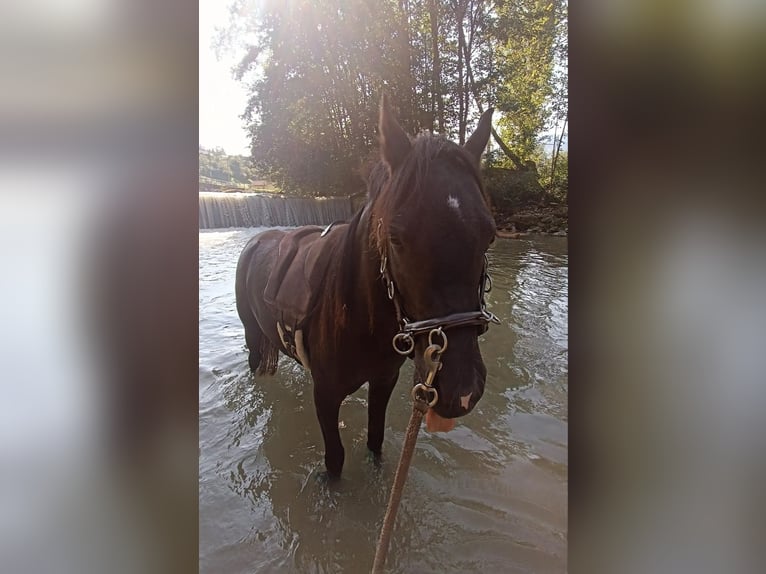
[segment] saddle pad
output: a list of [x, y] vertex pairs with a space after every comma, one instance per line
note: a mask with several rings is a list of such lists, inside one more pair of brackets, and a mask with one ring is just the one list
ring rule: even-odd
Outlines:
[[306, 226], [285, 233], [277, 247], [276, 261], [268, 278], [264, 293], [264, 301], [274, 308], [283, 323], [291, 328], [299, 328], [313, 311], [323, 284], [328, 264], [336, 250], [341, 234], [337, 232], [345, 226], [332, 227], [326, 235], [320, 236], [325, 228], [316, 226]]

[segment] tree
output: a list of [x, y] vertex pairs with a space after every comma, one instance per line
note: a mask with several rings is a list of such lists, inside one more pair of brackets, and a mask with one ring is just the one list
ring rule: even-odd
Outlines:
[[501, 134], [516, 154], [523, 158], [531, 157], [534, 152], [539, 135], [546, 125], [549, 111], [546, 106], [553, 92], [554, 49], [556, 45], [558, 23], [561, 17], [563, 3], [559, 0], [512, 0], [498, 3], [498, 25], [494, 28], [497, 41], [499, 77], [497, 88], [498, 108], [504, 113], [499, 121]]
[[220, 148], [216, 148], [209, 150], [199, 146], [199, 175], [203, 178], [208, 178], [217, 180], [221, 183], [229, 183], [234, 182], [242, 184], [246, 184], [257, 177], [250, 165], [250, 159], [242, 156], [229, 156]]
[[434, 0], [237, 0], [232, 5], [230, 26], [219, 35], [219, 49], [243, 44], [246, 53], [235, 73], [250, 86], [250, 97], [243, 115], [251, 139], [253, 160], [259, 171], [289, 192], [313, 195], [351, 194], [360, 188], [359, 166], [376, 145], [377, 108], [382, 92], [388, 93], [403, 127], [411, 134], [423, 129], [438, 131], [463, 144], [470, 125], [487, 106], [496, 106], [498, 131], [492, 133], [508, 162], [518, 169], [525, 169], [550, 115], [562, 107], [551, 103], [557, 78], [554, 54], [561, 28], [562, 0], [450, 0], [441, 3]]
[[554, 128], [553, 154], [551, 159], [550, 184], [552, 190], [556, 184], [557, 164], [560, 157], [563, 140], [567, 132], [568, 112], [568, 72], [567, 68], [568, 48], [568, 22], [567, 7], [565, 3], [561, 8], [557, 23], [557, 27], [553, 50], [554, 64], [552, 75], [552, 90], [549, 107], [549, 116]]

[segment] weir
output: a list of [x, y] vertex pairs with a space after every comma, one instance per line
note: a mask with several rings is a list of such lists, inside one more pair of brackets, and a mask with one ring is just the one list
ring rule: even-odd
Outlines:
[[353, 216], [354, 206], [351, 198], [311, 198], [291, 197], [262, 193], [241, 193], [199, 192], [199, 229], [238, 227], [326, 225], [335, 221], [347, 221]]

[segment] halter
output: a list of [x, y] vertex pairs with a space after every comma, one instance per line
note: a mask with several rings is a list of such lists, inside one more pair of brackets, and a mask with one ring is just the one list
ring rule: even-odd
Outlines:
[[486, 307], [485, 295], [491, 291], [492, 283], [488, 270], [488, 256], [484, 253], [484, 263], [479, 283], [478, 293], [479, 299], [479, 310], [454, 313], [439, 317], [415, 321], [411, 321], [403, 314], [401, 301], [389, 269], [386, 249], [387, 243], [380, 242], [380, 232], [383, 220], [379, 218], [376, 233], [378, 234], [380, 254], [380, 272], [386, 287], [388, 297], [393, 303], [395, 308], [399, 330], [392, 339], [392, 344], [396, 352], [406, 356], [411, 354], [414, 349], [416, 336], [428, 333], [430, 344], [435, 329], [442, 336], [446, 350], [446, 338], [441, 331], [453, 328], [468, 326], [479, 326], [481, 335], [488, 330], [489, 323], [500, 324], [500, 320]]

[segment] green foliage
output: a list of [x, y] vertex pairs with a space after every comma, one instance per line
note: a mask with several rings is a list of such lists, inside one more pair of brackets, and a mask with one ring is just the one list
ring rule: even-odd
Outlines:
[[[559, 114], [565, 101], [553, 84], [561, 79], [554, 72], [561, 43], [562, 0], [493, 0], [236, 0], [232, 6], [230, 26], [219, 35], [218, 49], [238, 43], [247, 51], [235, 74], [250, 86], [250, 98], [242, 116], [251, 137], [253, 164], [262, 175], [280, 185], [286, 192], [310, 195], [350, 195], [360, 190], [359, 170], [376, 145], [378, 103], [384, 90], [389, 96], [401, 125], [411, 134], [423, 129], [442, 132], [462, 144], [483, 107], [497, 105], [496, 122], [511, 148], [524, 162], [532, 157], [538, 137], [555, 108]], [[232, 164], [227, 170], [234, 176], [236, 169]]]
[[227, 156], [221, 147], [209, 150], [199, 146], [199, 174], [200, 182], [220, 187], [224, 186], [262, 189], [263, 185], [254, 186], [255, 182], [260, 182], [263, 178], [259, 175], [250, 158], [243, 156]]
[[209, 150], [199, 146], [199, 174], [201, 177], [208, 178], [224, 183], [240, 183], [244, 184], [249, 183], [250, 179], [255, 179], [255, 174], [250, 167], [250, 159], [243, 156], [227, 156], [221, 148], [216, 148]]
[[539, 182], [539, 177], [537, 171], [533, 169], [515, 169], [507, 167], [489, 167], [484, 169], [483, 176], [485, 188], [491, 199], [494, 207], [501, 211], [509, 212], [518, 208], [541, 203], [545, 201], [546, 195], [545, 191]]
[[552, 150], [543, 148], [543, 146], [538, 146], [533, 156], [536, 165], [540, 175], [540, 180], [548, 196], [548, 200], [565, 203], [567, 201], [568, 179], [568, 155], [566, 150], [560, 149], [555, 159], [555, 166], [554, 163], [554, 156], [555, 148]]
[[550, 195], [560, 202], [565, 203], [567, 202], [568, 194], [568, 152], [561, 150], [553, 172], [553, 178], [549, 190]]
[[510, 148], [523, 159], [530, 158], [534, 153], [540, 132], [545, 128], [550, 112], [546, 105], [555, 95], [553, 74], [556, 57], [557, 38], [560, 31], [558, 27], [565, 9], [560, 0], [514, 0], [498, 2], [497, 47], [498, 75], [497, 106], [504, 113], [499, 121], [500, 132]]
[[511, 212], [521, 208], [567, 202], [568, 178], [568, 160], [566, 151], [560, 149], [556, 162], [552, 178], [551, 174], [553, 155], [550, 150], [546, 150], [541, 146], [537, 146], [531, 160], [528, 160], [523, 168], [515, 168], [508, 159], [495, 154], [491, 158], [493, 162], [485, 166], [483, 173], [485, 187], [491, 198], [494, 206], [500, 211]]

